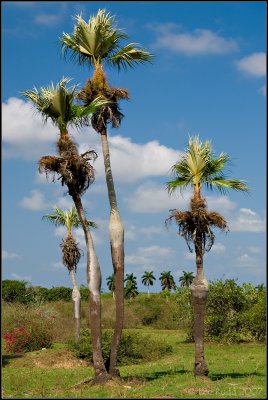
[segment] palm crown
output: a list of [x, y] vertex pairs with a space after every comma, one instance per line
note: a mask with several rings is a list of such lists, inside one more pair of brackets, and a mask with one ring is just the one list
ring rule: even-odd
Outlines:
[[83, 64], [87, 63], [89, 67], [98, 64], [106, 63], [115, 66], [119, 69], [122, 68], [133, 67], [135, 64], [150, 61], [153, 56], [133, 43], [130, 43], [122, 47], [120, 42], [129, 37], [115, 26], [115, 17], [104, 9], [100, 9], [96, 16], [91, 16], [87, 24], [80, 14], [75, 17], [76, 21], [73, 34], [63, 33], [61, 40], [63, 53], [65, 56], [70, 49], [72, 59], [77, 59], [79, 64]]
[[89, 115], [92, 114], [100, 107], [107, 104], [107, 100], [102, 99], [100, 96], [94, 99], [90, 104], [85, 107], [80, 106], [74, 102], [78, 93], [76, 89], [77, 85], [68, 88], [66, 85], [70, 82], [71, 78], [62, 78], [54, 88], [53, 82], [49, 87], [41, 87], [40, 92], [36, 89], [23, 91], [22, 94], [32, 102], [37, 110], [43, 118], [44, 123], [49, 119], [51, 119], [52, 123], [58, 127], [61, 131], [67, 128], [68, 125], [72, 125], [79, 127], [89, 124]]
[[153, 283], [153, 279], [154, 280], [156, 279], [153, 274], [153, 271], [149, 272], [150, 271], [145, 271], [143, 276], [142, 277], [142, 283], [147, 286], [151, 285], [152, 287]]
[[182, 191], [189, 186], [194, 187], [195, 195], [200, 196], [200, 191], [202, 184], [210, 190], [217, 188], [220, 192], [224, 193], [229, 189], [233, 189], [241, 191], [248, 191], [248, 187], [245, 182], [235, 179], [227, 179], [223, 172], [223, 169], [230, 160], [228, 154], [222, 153], [217, 157], [214, 156], [211, 144], [209, 141], [201, 142], [198, 136], [189, 138], [188, 147], [183, 155], [181, 160], [174, 165], [171, 170], [176, 179], [172, 181], [167, 182], [167, 188], [169, 193], [171, 193], [178, 188]]
[[[66, 226], [67, 230], [71, 231], [72, 227], [78, 228], [81, 224], [78, 215], [74, 206], [72, 206], [69, 211], [65, 210], [62, 210], [56, 207], [54, 207], [54, 213], [44, 215], [42, 218], [51, 222], [56, 226]], [[97, 224], [93, 221], [89, 220], [87, 220], [87, 226], [90, 227], [97, 228]]]

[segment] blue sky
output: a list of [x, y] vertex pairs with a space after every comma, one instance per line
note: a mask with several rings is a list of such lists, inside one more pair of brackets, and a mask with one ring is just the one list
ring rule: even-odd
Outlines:
[[[130, 36], [128, 42], [139, 43], [155, 55], [153, 63], [139, 66], [129, 71], [106, 70], [110, 85], [129, 88], [131, 99], [120, 104], [125, 117], [119, 129], [109, 128], [110, 154], [119, 207], [125, 228], [125, 272], [137, 275], [139, 290], [145, 290], [141, 283], [141, 276], [145, 270], [153, 270], [157, 278], [153, 290], [160, 290], [159, 274], [164, 270], [171, 271], [177, 284], [183, 270], [196, 272], [194, 255], [189, 253], [186, 243], [177, 233], [176, 227], [172, 226], [167, 230], [164, 224], [171, 208], [187, 209], [191, 192], [169, 196], [164, 185], [170, 178], [169, 171], [186, 147], [189, 135], [199, 134], [201, 140], [211, 140], [215, 153], [227, 152], [233, 161], [228, 171], [229, 177], [245, 180], [251, 188], [250, 195], [229, 192], [227, 196], [204, 191], [209, 209], [219, 211], [228, 221], [230, 230], [227, 235], [215, 230], [216, 240], [212, 249], [204, 258], [205, 274], [208, 280], [235, 278], [239, 284], [250, 281], [255, 285], [266, 281], [266, 61], [266, 2], [163, 2], [125, 2], [13, 2], [3, 1], [2, 6], [2, 208], [2, 279], [23, 279], [34, 285], [51, 286], [72, 286], [66, 269], [62, 266], [59, 245], [65, 233], [40, 219], [56, 205], [67, 209], [73, 204], [59, 183], [50, 183], [37, 173], [37, 161], [43, 154], [54, 154], [58, 131], [48, 123], [45, 127], [19, 92], [24, 90], [56, 83], [64, 76], [72, 77], [74, 83], [84, 84], [93, 71], [61, 59], [59, 40], [63, 32], [72, 33], [74, 25], [74, 16], [81, 12], [86, 20], [100, 8], [104, 8], [117, 16], [118, 25]], [[91, 127], [71, 132], [81, 150], [91, 147], [100, 155], [95, 163], [96, 179], [83, 198], [88, 217], [98, 223], [99, 228], [93, 232], [96, 249], [103, 275], [102, 289], [107, 290], [106, 277], [112, 273], [108, 228], [109, 213], [100, 140]], [[78, 266], [77, 277], [79, 285], [86, 283], [85, 262], [84, 256]], [[82, 249], [85, 248], [82, 230], [76, 230], [75, 235]]]

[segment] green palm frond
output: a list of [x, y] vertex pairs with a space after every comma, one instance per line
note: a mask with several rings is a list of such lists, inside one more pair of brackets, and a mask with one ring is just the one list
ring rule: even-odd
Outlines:
[[120, 69], [122, 66], [125, 70], [128, 67], [132, 68], [133, 67], [137, 64], [139, 64], [145, 62], [150, 61], [153, 59], [153, 55], [146, 51], [137, 47], [134, 46], [137, 44], [131, 43], [124, 47], [119, 50], [118, 52], [111, 56], [110, 60], [109, 61]]
[[[46, 220], [52, 223], [57, 227], [60, 226], [64, 226], [68, 229], [75, 228], [82, 226], [77, 213], [76, 209], [73, 205], [69, 211], [65, 210], [62, 210], [56, 207], [54, 207], [54, 213], [47, 214], [42, 217], [42, 219]], [[89, 220], [87, 220], [87, 226], [93, 228], [97, 228], [97, 224], [93, 221]]]
[[201, 142], [198, 136], [189, 137], [188, 146], [180, 161], [171, 167], [171, 172], [174, 176], [174, 180], [167, 182], [166, 187], [170, 195], [178, 188], [181, 192], [190, 186], [204, 186], [210, 190], [217, 188], [221, 193], [225, 193], [230, 189], [246, 192], [250, 190], [245, 182], [235, 179], [227, 179], [223, 171], [230, 161], [228, 154], [222, 153], [217, 157], [214, 154], [210, 141]]
[[27, 99], [31, 101], [36, 109], [41, 115], [44, 123], [49, 119], [61, 130], [66, 129], [69, 124], [77, 127], [81, 127], [89, 124], [90, 121], [89, 116], [97, 111], [101, 107], [108, 105], [110, 102], [100, 96], [95, 99], [85, 107], [80, 106], [74, 102], [78, 96], [77, 85], [74, 85], [70, 87], [65, 86], [70, 82], [71, 78], [62, 78], [54, 88], [53, 82], [49, 87], [41, 87], [40, 92], [35, 88], [32, 90], [27, 90], [22, 93]]
[[80, 14], [75, 17], [76, 23], [72, 34], [63, 33], [63, 36], [60, 40], [62, 44], [62, 53], [64, 57], [70, 55], [71, 60], [76, 61], [81, 65], [87, 64], [90, 67], [103, 62], [116, 66], [120, 69], [120, 67], [131, 67], [136, 64], [151, 60], [153, 56], [144, 50], [137, 48], [131, 43], [123, 47], [121, 45], [121, 41], [129, 38], [122, 30], [116, 27], [115, 17], [104, 9], [100, 9], [95, 16], [91, 16], [87, 23]]

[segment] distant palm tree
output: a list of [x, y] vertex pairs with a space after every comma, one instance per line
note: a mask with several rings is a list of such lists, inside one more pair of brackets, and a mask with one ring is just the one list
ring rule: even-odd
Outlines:
[[113, 297], [114, 299], [115, 284], [114, 273], [111, 274], [111, 275], [106, 278], [107, 282], [108, 289], [112, 292]]
[[110, 160], [110, 154], [107, 133], [107, 126], [110, 122], [114, 128], [119, 126], [123, 117], [118, 104], [121, 99], [128, 99], [129, 95], [126, 89], [110, 87], [107, 81], [104, 69], [105, 64], [111, 67], [127, 69], [151, 60], [151, 54], [131, 43], [122, 46], [122, 41], [129, 37], [116, 26], [115, 17], [111, 16], [105, 9], [99, 9], [96, 15], [91, 16], [87, 23], [80, 14], [76, 16], [76, 24], [72, 34], [63, 33], [61, 40], [64, 55], [70, 54], [72, 59], [77, 61], [79, 65], [85, 65], [94, 70], [92, 78], [88, 80], [80, 95], [86, 105], [101, 94], [111, 102], [93, 115], [91, 120], [93, 128], [100, 134], [102, 146], [108, 194], [110, 205], [110, 217], [109, 230], [111, 246], [112, 259], [115, 277], [116, 305], [116, 317], [114, 334], [111, 346], [109, 373], [114, 376], [118, 376], [117, 357], [123, 325], [124, 301], [124, 228], [118, 208]]
[[149, 286], [153, 286], [154, 280], [156, 280], [156, 279], [153, 274], [153, 271], [150, 272], [146, 271], [145, 271], [143, 276], [142, 277], [142, 283], [146, 286], [148, 287], [148, 298], [149, 296]]
[[213, 153], [210, 141], [201, 142], [198, 136], [189, 138], [188, 146], [185, 152], [178, 162], [172, 168], [172, 172], [175, 176], [174, 180], [167, 183], [167, 187], [169, 194], [173, 193], [176, 189], [184, 190], [189, 187], [193, 188], [194, 194], [190, 204], [190, 210], [186, 211], [170, 210], [171, 215], [166, 222], [174, 219], [179, 228], [179, 234], [184, 237], [190, 251], [193, 251], [189, 245], [193, 243], [196, 257], [197, 274], [191, 285], [191, 297], [194, 310], [195, 363], [194, 368], [194, 375], [207, 375], [209, 371], [204, 356], [204, 320], [205, 306], [208, 293], [208, 283], [204, 275], [203, 268], [203, 256], [205, 252], [210, 250], [214, 242], [215, 238], [211, 228], [215, 226], [223, 231], [228, 231], [226, 220], [217, 212], [207, 210], [205, 198], [201, 197], [201, 188], [204, 186], [211, 190], [215, 188], [224, 193], [229, 189], [233, 189], [239, 191], [248, 191], [248, 186], [242, 181], [234, 179], [227, 179], [223, 172], [223, 170], [229, 160], [229, 155], [222, 153], [217, 158]]
[[51, 175], [55, 181], [55, 175], [59, 176], [62, 185], [66, 185], [75, 205], [84, 232], [87, 249], [87, 282], [90, 293], [90, 302], [91, 334], [93, 354], [93, 362], [95, 374], [95, 380], [106, 380], [108, 376], [104, 363], [100, 344], [101, 342], [101, 301], [100, 296], [101, 276], [101, 272], [92, 237], [89, 229], [85, 212], [81, 199], [82, 196], [94, 180], [94, 170], [89, 161], [96, 159], [97, 155], [94, 150], [89, 150], [82, 154], [79, 153], [76, 145], [70, 136], [68, 130], [69, 126], [81, 127], [89, 124], [89, 115], [96, 111], [97, 108], [108, 102], [98, 97], [86, 107], [79, 106], [76, 101], [77, 95], [76, 85], [69, 88], [66, 87], [70, 80], [69, 78], [63, 78], [55, 87], [52, 83], [50, 87], [41, 87], [40, 93], [36, 88], [22, 92], [25, 97], [32, 102], [35, 108], [41, 115], [45, 123], [49, 118], [55, 126], [59, 129], [59, 135], [57, 143], [58, 156], [43, 156], [39, 161], [39, 172], [45, 172], [47, 176]]
[[139, 294], [137, 286], [137, 280], [136, 275], [135, 277], [133, 273], [129, 274], [126, 274], [126, 277], [124, 281], [126, 282], [125, 291], [125, 297], [129, 299], [134, 298]]
[[160, 278], [162, 289], [162, 291], [167, 290], [168, 290], [170, 293], [171, 289], [175, 289], [176, 285], [173, 276], [171, 275], [171, 271], [164, 271], [160, 274]]
[[192, 283], [194, 278], [193, 273], [194, 272], [189, 272], [183, 271], [183, 275], [179, 278], [179, 282], [181, 282], [181, 286], [183, 286], [190, 287], [191, 283]]
[[[76, 281], [75, 274], [77, 266], [81, 256], [81, 252], [72, 234], [72, 228], [78, 228], [81, 224], [74, 206], [72, 206], [69, 211], [64, 211], [54, 206], [54, 213], [44, 215], [42, 218], [53, 223], [56, 226], [65, 226], [67, 230], [67, 236], [62, 242], [60, 246], [62, 250], [63, 259], [63, 263], [67, 268], [71, 276], [73, 286], [72, 297], [73, 302], [74, 306], [74, 316], [76, 324], [76, 330], [75, 337], [77, 342], [80, 338], [80, 331], [81, 297], [79, 289]], [[92, 221], [88, 221], [88, 227], [96, 227], [96, 224]]]

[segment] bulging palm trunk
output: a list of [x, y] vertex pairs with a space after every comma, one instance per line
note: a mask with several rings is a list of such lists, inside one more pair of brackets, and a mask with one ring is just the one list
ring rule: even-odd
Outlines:
[[207, 376], [209, 371], [207, 365], [205, 361], [204, 348], [204, 319], [207, 296], [208, 296], [208, 283], [205, 277], [204, 278], [203, 267], [202, 239], [197, 239], [195, 246], [196, 258], [197, 272], [196, 276], [193, 281], [191, 287], [191, 300], [194, 312], [194, 330], [195, 350], [195, 354], [194, 375], [200, 375]]
[[87, 282], [89, 289], [90, 315], [93, 356], [93, 364], [95, 372], [95, 381], [102, 381], [107, 380], [109, 376], [106, 370], [103, 359], [101, 345], [101, 301], [100, 297], [101, 279], [101, 273], [99, 263], [95, 251], [91, 234], [87, 226], [85, 213], [79, 196], [73, 196], [74, 201], [80, 221], [84, 231], [87, 248]]
[[107, 186], [110, 205], [110, 212], [109, 233], [110, 239], [112, 260], [115, 280], [115, 291], [116, 313], [114, 334], [113, 336], [109, 360], [109, 373], [113, 376], [119, 376], [119, 371], [117, 367], [117, 361], [118, 353], [123, 326], [124, 310], [124, 230], [123, 225], [117, 205], [116, 197], [111, 169], [110, 160], [109, 147], [107, 137], [107, 133], [106, 128], [102, 130], [101, 137]]
[[80, 339], [80, 330], [81, 310], [81, 296], [76, 281], [75, 274], [74, 270], [71, 270], [70, 273], [73, 285], [72, 298], [74, 310], [75, 328], [75, 339], [77, 343]]

